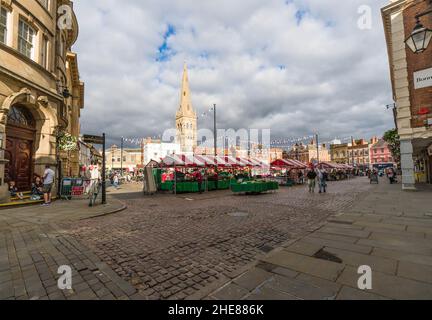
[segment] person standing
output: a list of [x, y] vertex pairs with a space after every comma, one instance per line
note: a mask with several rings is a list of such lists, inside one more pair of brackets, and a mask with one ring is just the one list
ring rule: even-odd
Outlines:
[[119, 177], [117, 173], [114, 173], [113, 180], [113, 185], [115, 189], [119, 189]]
[[395, 183], [395, 179], [396, 175], [395, 172], [393, 168], [391, 168], [388, 170], [388, 174], [387, 175], [390, 182], [390, 184], [394, 184]]
[[310, 170], [307, 175], [308, 181], [309, 192], [311, 193], [315, 193], [316, 182], [317, 174], [313, 169], [310, 169]]
[[98, 165], [96, 164], [98, 163], [94, 163], [90, 166], [89, 170], [90, 176], [90, 196], [92, 196], [92, 194], [96, 193], [100, 182], [101, 178]]
[[54, 183], [55, 173], [50, 167], [50, 165], [46, 165], [44, 174], [43, 179], [43, 184], [44, 202], [43, 206], [48, 206], [51, 204], [52, 196], [52, 188]]
[[326, 193], [328, 177], [328, 175], [325, 169], [322, 170], [318, 169], [318, 175], [319, 191], [320, 195], [322, 193]]

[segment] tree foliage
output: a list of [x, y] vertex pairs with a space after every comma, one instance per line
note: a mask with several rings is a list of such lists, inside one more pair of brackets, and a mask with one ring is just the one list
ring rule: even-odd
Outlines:
[[393, 156], [397, 163], [401, 162], [400, 161], [401, 154], [400, 145], [400, 137], [398, 133], [397, 129], [387, 131], [384, 135], [384, 139], [388, 144]]

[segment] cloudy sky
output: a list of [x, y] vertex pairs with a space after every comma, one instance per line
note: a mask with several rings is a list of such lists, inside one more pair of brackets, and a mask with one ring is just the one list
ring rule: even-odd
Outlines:
[[[379, 10], [388, 0], [157, 0], [75, 0], [75, 8], [80, 24], [80, 35], [74, 50], [78, 53], [81, 77], [86, 84], [86, 107], [82, 114], [82, 133], [106, 132], [112, 142], [122, 137], [156, 136], [175, 126], [175, 114], [179, 104], [183, 62], [187, 60], [194, 107], [201, 116], [216, 102], [219, 109], [218, 125], [222, 128], [241, 128], [272, 129], [272, 139], [299, 137], [319, 132], [324, 139], [343, 138], [351, 135], [368, 138], [374, 135], [380, 135], [393, 125], [392, 113], [384, 107], [392, 101], [384, 34]], [[371, 28], [363, 30], [358, 27], [359, 8], [367, 4], [372, 10]], [[212, 128], [212, 118], [199, 116], [199, 128]]]

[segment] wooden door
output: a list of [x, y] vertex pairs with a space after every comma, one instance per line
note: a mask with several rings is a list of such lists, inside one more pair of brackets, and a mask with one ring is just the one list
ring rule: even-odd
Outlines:
[[33, 167], [32, 161], [33, 145], [33, 139], [29, 139], [29, 135], [33, 133], [21, 128], [8, 128], [7, 133], [5, 157], [10, 162], [5, 165], [5, 174], [6, 182], [15, 181], [17, 187], [19, 191], [31, 191], [31, 186]]

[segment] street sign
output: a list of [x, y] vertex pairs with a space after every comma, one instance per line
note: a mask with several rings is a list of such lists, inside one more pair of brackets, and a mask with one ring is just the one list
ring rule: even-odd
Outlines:
[[83, 140], [85, 143], [96, 144], [100, 145], [104, 144], [104, 137], [102, 136], [85, 135], [83, 136]]
[[423, 88], [430, 87], [432, 86], [432, 68], [428, 68], [430, 69], [421, 70], [419, 71], [414, 73], [414, 83], [415, 89], [419, 89]]

